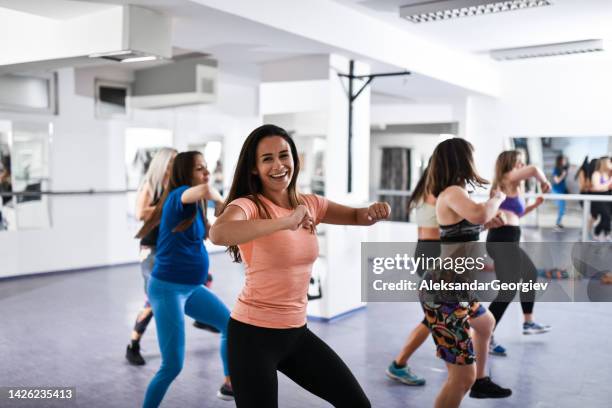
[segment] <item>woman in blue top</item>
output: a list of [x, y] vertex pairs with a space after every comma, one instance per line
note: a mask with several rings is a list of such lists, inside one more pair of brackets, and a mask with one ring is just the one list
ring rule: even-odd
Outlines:
[[[568, 165], [566, 157], [562, 155], [558, 155], [556, 158], [555, 165], [552, 175], [553, 180], [552, 189], [553, 193], [560, 194], [565, 194], [568, 192], [566, 184], [566, 180], [568, 172]], [[558, 200], [558, 213], [556, 221], [556, 227], [559, 229], [563, 229], [562, 220], [565, 212], [566, 204], [565, 200]]]
[[158, 407], [171, 383], [181, 371], [184, 362], [185, 348], [184, 314], [216, 328], [221, 332], [221, 356], [226, 380], [217, 394], [220, 399], [232, 400], [233, 396], [228, 375], [226, 344], [229, 311], [219, 298], [203, 285], [208, 274], [209, 258], [203, 242], [207, 235], [207, 223], [204, 213], [206, 200], [222, 201], [219, 193], [208, 185], [209, 175], [203, 156], [198, 152], [190, 151], [178, 154], [174, 160], [171, 177], [167, 188], [150, 218], [139, 232], [138, 237], [144, 236], [159, 224], [156, 260], [149, 284], [148, 293], [158, 332], [158, 340], [162, 357], [161, 367], [148, 386], [143, 405], [147, 407]]

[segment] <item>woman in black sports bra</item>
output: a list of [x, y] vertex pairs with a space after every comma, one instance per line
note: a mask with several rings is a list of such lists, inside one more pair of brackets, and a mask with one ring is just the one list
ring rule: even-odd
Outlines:
[[[467, 301], [458, 293], [459, 298], [452, 300], [435, 301], [427, 293], [422, 304], [437, 350], [437, 355], [445, 361], [448, 372], [448, 377], [435, 401], [435, 408], [447, 408], [458, 407], [465, 394], [470, 390], [470, 396], [476, 398], [501, 398], [511, 396], [511, 390], [503, 388], [494, 383], [484, 374], [489, 340], [493, 329], [494, 321], [493, 316], [473, 296]], [[436, 216], [440, 226], [440, 238], [442, 242], [442, 259], [445, 251], [470, 249], [455, 243], [478, 241], [481, 229], [503, 224], [503, 220], [497, 218], [499, 207], [505, 196], [502, 192], [498, 192], [485, 203], [477, 203], [471, 200], [468, 195], [467, 186], [481, 186], [489, 183], [479, 176], [475, 169], [472, 156], [473, 146], [462, 138], [452, 138], [439, 144], [433, 154], [427, 182], [428, 191], [436, 198]], [[453, 275], [453, 279], [461, 280], [462, 276], [456, 271], [444, 271]], [[473, 339], [469, 329], [474, 328], [475, 335]]]

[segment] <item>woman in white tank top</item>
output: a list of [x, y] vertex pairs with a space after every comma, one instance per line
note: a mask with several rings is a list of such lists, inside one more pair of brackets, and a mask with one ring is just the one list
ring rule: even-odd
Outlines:
[[[414, 208], [415, 214], [414, 220], [418, 228], [418, 242], [415, 250], [415, 254], [423, 254], [429, 257], [437, 257], [440, 253], [440, 233], [435, 210], [436, 198], [426, 192], [426, 183], [428, 168], [426, 168], [416, 186], [408, 203], [408, 208]], [[407, 362], [411, 356], [425, 341], [429, 335], [429, 331], [426, 320], [424, 318], [411, 332], [401, 350], [386, 371], [387, 376], [406, 385], [424, 385], [426, 381], [412, 372]], [[423, 269], [416, 272], [422, 277]]]

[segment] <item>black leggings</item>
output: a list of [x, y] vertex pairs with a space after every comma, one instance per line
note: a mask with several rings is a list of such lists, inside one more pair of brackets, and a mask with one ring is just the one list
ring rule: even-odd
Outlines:
[[370, 408], [371, 404], [361, 387], [349, 369], [335, 352], [305, 326], [299, 328], [281, 329], [264, 328], [246, 324], [230, 318], [228, 326], [228, 363], [237, 408], [278, 408], [278, 392], [277, 371], [281, 372], [305, 389], [330, 403], [335, 407], [358, 408]]
[[[522, 278], [522, 282], [537, 281], [537, 272], [536, 268], [529, 257], [523, 250], [519, 244], [521, 233], [520, 227], [516, 226], [504, 226], [489, 230], [487, 237], [487, 251], [495, 262], [495, 269], [497, 277], [502, 283], [518, 283]], [[493, 315], [497, 324], [498, 324], [509, 304], [514, 298], [516, 294], [516, 290], [500, 290], [492, 303], [490, 304], [489, 309]], [[530, 314], [533, 312], [535, 296], [535, 291], [520, 292], [521, 305], [523, 313]]]
[[[431, 257], [439, 257], [441, 252], [441, 241], [433, 239], [418, 239], [418, 241], [415, 250], [415, 257], [423, 256], [424, 258]], [[416, 273], [422, 278], [426, 270], [421, 264]], [[426, 318], [424, 317], [421, 323], [428, 329], [430, 328]]]
[[[611, 229], [611, 202], [603, 202], [591, 201], [591, 214], [593, 218], [601, 217], [600, 221], [597, 225], [594, 230], [595, 235], [600, 235], [602, 232], [606, 235], [610, 233]], [[609, 193], [603, 192], [599, 193], [590, 193], [596, 195], [609, 195]]]

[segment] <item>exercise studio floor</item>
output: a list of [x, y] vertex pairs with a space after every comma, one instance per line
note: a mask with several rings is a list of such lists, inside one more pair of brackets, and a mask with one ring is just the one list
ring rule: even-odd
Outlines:
[[[125, 361], [124, 354], [135, 315], [143, 301], [142, 280], [137, 264], [62, 274], [0, 281], [0, 386], [75, 386], [79, 407], [139, 407], [147, 385], [161, 362], [153, 323], [142, 341], [143, 354], [148, 363], [143, 367], [132, 367]], [[495, 381], [514, 390], [513, 396], [504, 400], [474, 400], [466, 397], [461, 407], [534, 407], [541, 408], [578, 407], [589, 408], [608, 407], [612, 380], [609, 355], [605, 351], [612, 321], [609, 303], [539, 303], [535, 310], [537, 319], [554, 327], [551, 333], [538, 336], [523, 336], [520, 332], [521, 319], [519, 304], [512, 304], [496, 335], [498, 341], [508, 348], [509, 357], [491, 357], [490, 369]], [[443, 363], [434, 357], [433, 342], [429, 339], [410, 361], [413, 369], [428, 379], [425, 387], [408, 387], [385, 378], [385, 370], [409, 332], [422, 318], [419, 305], [404, 303], [377, 303], [332, 324], [309, 322], [309, 327], [332, 346], [350, 367], [364, 388], [374, 407], [430, 407], [446, 375]], [[172, 386], [164, 402], [165, 407], [233, 407], [233, 403], [219, 400], [214, 396], [222, 380], [218, 336], [192, 327], [189, 319], [187, 330], [187, 352], [184, 370]], [[242, 267], [230, 262], [226, 254], [211, 255], [211, 271], [214, 276], [213, 289], [231, 306], [242, 284]], [[308, 393], [279, 373], [279, 407], [329, 407], [327, 403]]]

